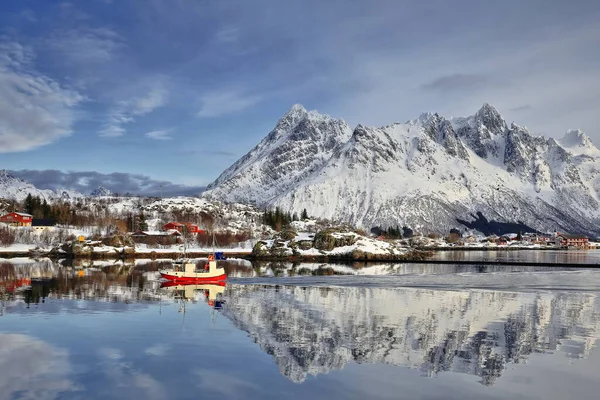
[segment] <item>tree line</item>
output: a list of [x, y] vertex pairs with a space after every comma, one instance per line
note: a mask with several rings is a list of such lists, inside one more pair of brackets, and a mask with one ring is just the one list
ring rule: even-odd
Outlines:
[[305, 220], [309, 219], [308, 213], [305, 207], [301, 213], [299, 217], [295, 211], [294, 213], [282, 211], [280, 207], [277, 207], [273, 210], [265, 209], [263, 213], [262, 223], [269, 226], [277, 231], [281, 231], [284, 226], [289, 225], [292, 221]]

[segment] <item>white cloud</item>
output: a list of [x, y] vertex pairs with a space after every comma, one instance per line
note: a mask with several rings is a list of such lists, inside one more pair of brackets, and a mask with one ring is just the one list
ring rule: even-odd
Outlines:
[[100, 136], [105, 137], [119, 137], [125, 134], [125, 129], [121, 126], [117, 124], [109, 124], [102, 128], [100, 132]]
[[144, 96], [134, 99], [132, 103], [132, 115], [143, 115], [151, 112], [155, 109], [164, 105], [165, 105], [167, 98], [166, 91], [162, 88], [155, 88], [151, 90]]
[[196, 115], [200, 117], [216, 117], [236, 113], [252, 106], [258, 103], [262, 100], [262, 97], [258, 95], [250, 95], [241, 91], [233, 90], [227, 90], [223, 91], [217, 91], [205, 94], [199, 99], [202, 104], [200, 111]]
[[[152, 112], [156, 109], [165, 105], [167, 101], [167, 92], [162, 86], [158, 86], [151, 89], [145, 94], [127, 101], [123, 101], [116, 104], [110, 112], [108, 117], [108, 121], [99, 132], [100, 136], [105, 137], [118, 137], [124, 135], [126, 131], [123, 125], [135, 122], [135, 116], [140, 116], [148, 114]], [[162, 140], [171, 139], [166, 135], [167, 131], [155, 131], [145, 134], [149, 137]], [[164, 132], [162, 137], [157, 137], [149, 136], [152, 134], [160, 136], [160, 132]]]
[[75, 118], [73, 109], [84, 99], [78, 92], [63, 87], [56, 81], [32, 68], [32, 62], [35, 56], [32, 50], [16, 42], [2, 42], [0, 46], [0, 152], [26, 151], [44, 145], [51, 143], [60, 138], [68, 136], [72, 133], [72, 125]]
[[155, 131], [148, 132], [144, 135], [147, 137], [156, 140], [171, 140], [172, 138], [173, 137], [169, 136], [170, 131], [168, 130], [157, 130]]
[[65, 392], [78, 390], [69, 376], [72, 373], [67, 351], [56, 348], [41, 340], [22, 334], [0, 334], [0, 388], [0, 393], [8, 398], [47, 399], [57, 398]]

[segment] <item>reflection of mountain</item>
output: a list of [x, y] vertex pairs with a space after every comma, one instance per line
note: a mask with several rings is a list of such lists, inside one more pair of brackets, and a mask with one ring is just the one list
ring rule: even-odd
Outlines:
[[274, 357], [282, 374], [296, 382], [302, 382], [309, 374], [313, 375], [343, 368], [349, 362], [391, 364], [421, 369], [425, 374], [435, 374], [441, 371], [461, 372], [480, 376], [483, 384], [492, 385], [508, 363], [522, 363], [531, 353], [559, 351], [574, 358], [587, 356], [594, 345], [600, 331], [600, 300], [591, 293], [517, 293], [476, 290], [462, 291], [449, 291], [407, 288], [393, 289], [386, 288], [267, 286], [228, 285], [226, 296], [227, 301], [224, 314], [239, 328], [247, 332], [263, 350]]

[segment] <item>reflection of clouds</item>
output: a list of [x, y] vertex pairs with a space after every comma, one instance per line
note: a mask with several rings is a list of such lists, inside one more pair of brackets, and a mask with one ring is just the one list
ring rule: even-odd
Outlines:
[[74, 384], [68, 377], [71, 371], [68, 354], [65, 350], [58, 349], [43, 341], [23, 334], [0, 334], [0, 393], [7, 398], [40, 399], [50, 399], [57, 398], [61, 392], [77, 390]]
[[209, 391], [223, 395], [226, 398], [248, 398], [248, 390], [255, 391], [259, 391], [260, 387], [255, 384], [233, 376], [229, 376], [221, 372], [205, 369], [198, 369], [193, 372], [201, 379], [199, 386], [203, 391]]
[[121, 358], [123, 356], [121, 351], [117, 349], [111, 348], [103, 348], [99, 350], [101, 356], [108, 359], [113, 360], [117, 360]]
[[104, 348], [99, 351], [100, 356], [104, 359], [105, 365], [104, 373], [110, 381], [115, 382], [112, 386], [113, 390], [109, 393], [109, 397], [129, 399], [136, 398], [142, 398], [150, 400], [168, 398], [165, 390], [161, 383], [149, 375], [141, 372], [137, 370], [133, 367], [131, 362], [126, 362], [122, 351], [112, 348]]
[[162, 356], [166, 355], [169, 349], [169, 346], [162, 344], [157, 344], [145, 350], [145, 353], [148, 355], [158, 356]]

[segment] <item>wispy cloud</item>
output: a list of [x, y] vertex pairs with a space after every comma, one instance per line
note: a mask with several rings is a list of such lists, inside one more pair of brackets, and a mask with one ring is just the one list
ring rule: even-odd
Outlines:
[[20, 17], [29, 22], [37, 22], [38, 20], [33, 11], [29, 9], [25, 9], [21, 11], [20, 16]]
[[56, 81], [36, 70], [32, 64], [35, 54], [30, 48], [23, 46], [17, 42], [5, 41], [0, 43], [0, 152], [26, 151], [53, 142], [62, 137], [69, 136], [72, 132], [72, 125], [75, 118], [74, 109], [85, 98], [77, 92], [66, 88]]
[[432, 90], [444, 92], [449, 92], [465, 90], [471, 90], [484, 87], [490, 84], [490, 80], [486, 76], [475, 74], [453, 74], [449, 75], [443, 76], [421, 86], [426, 90]]
[[169, 136], [170, 130], [158, 130], [154, 131], [148, 132], [144, 135], [147, 137], [156, 140], [171, 140], [172, 138], [173, 137]]
[[[107, 122], [102, 128], [99, 133], [101, 137], [118, 137], [123, 135], [127, 132], [123, 125], [135, 122], [135, 117], [145, 115], [151, 113], [156, 109], [165, 105], [167, 101], [167, 93], [165, 89], [161, 87], [154, 87], [145, 94], [127, 101], [118, 102], [109, 113]], [[168, 132], [166, 131], [149, 132], [146, 136], [156, 139], [169, 139], [169, 137], [155, 137], [148, 135], [151, 133], [160, 136], [160, 132]]]
[[60, 53], [68, 62], [78, 64], [92, 64], [105, 62], [109, 62], [115, 58], [117, 51], [125, 47], [124, 41], [119, 34], [112, 30], [107, 28], [87, 28], [82, 28], [59, 31], [55, 32], [48, 38], [44, 41], [50, 50]]
[[215, 35], [215, 40], [222, 43], [227, 42], [233, 42], [237, 40], [239, 35], [239, 29], [235, 27], [227, 27], [220, 29]]
[[130, 193], [138, 195], [153, 196], [163, 195], [170, 196], [186, 195], [191, 196], [198, 195], [204, 190], [204, 186], [196, 186], [179, 184], [163, 180], [156, 180], [144, 175], [124, 173], [115, 173], [105, 174], [93, 171], [71, 171], [65, 172], [57, 170], [18, 170], [10, 172], [14, 175], [27, 181], [41, 189], [71, 189], [86, 194], [90, 193], [101, 185], [115, 193]]
[[531, 105], [527, 104], [512, 108], [509, 110], [515, 112], [519, 112], [531, 110], [534, 108]]
[[218, 117], [242, 111], [259, 103], [262, 99], [261, 95], [248, 94], [242, 91], [232, 90], [227, 90], [223, 91], [217, 91], [205, 94], [200, 97], [201, 107], [200, 111], [197, 114], [198, 117]]

